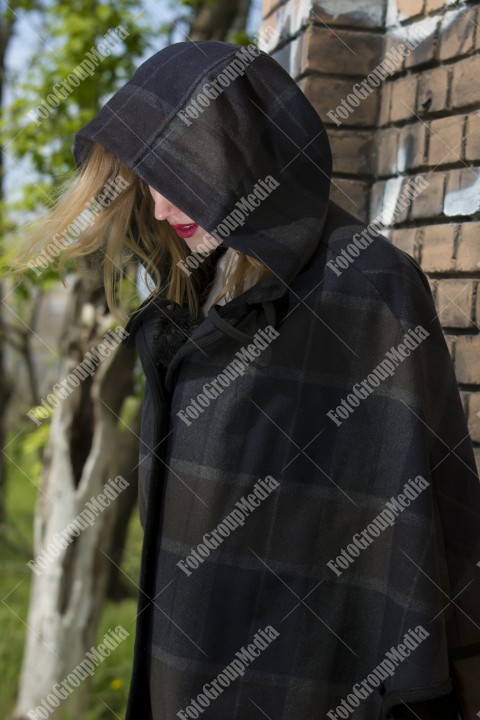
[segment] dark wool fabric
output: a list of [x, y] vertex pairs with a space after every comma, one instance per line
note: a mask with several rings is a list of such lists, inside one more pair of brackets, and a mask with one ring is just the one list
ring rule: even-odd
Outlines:
[[330, 200], [331, 156], [325, 128], [314, 109], [284, 69], [266, 53], [222, 42], [175, 43], [152, 56], [75, 137], [74, 157], [80, 168], [91, 142], [100, 142], [209, 233], [223, 229], [223, 244], [263, 261], [271, 275], [226, 304], [213, 306], [205, 319], [194, 318], [159, 292], [148, 297], [128, 321], [125, 346], [137, 349], [145, 374], [139, 473], [139, 513], [144, 531], [132, 676], [126, 720], [168, 720], [204, 717], [209, 720], [277, 720], [422, 718], [457, 720], [458, 708], [451, 659], [478, 656], [480, 649], [480, 485], [452, 363], [425, 274], [411, 257], [372, 232], [361, 245], [352, 242], [366, 227]]

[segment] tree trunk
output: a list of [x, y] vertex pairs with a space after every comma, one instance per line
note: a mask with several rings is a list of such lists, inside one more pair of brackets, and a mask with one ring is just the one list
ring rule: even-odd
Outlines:
[[199, 7], [198, 12], [190, 24], [189, 39], [193, 41], [204, 40], [224, 40], [228, 34], [233, 29], [237, 30], [241, 29], [237, 23], [237, 18], [241, 17], [244, 23], [246, 23], [251, 0], [235, 0], [211, 2], [208, 0]]
[[[3, 312], [4, 284], [0, 283], [0, 327], [0, 449], [5, 448], [6, 434], [5, 421], [8, 403], [12, 394], [11, 382], [5, 371], [5, 333], [3, 325]], [[4, 79], [5, 75], [5, 57], [9, 42], [12, 36], [15, 18], [13, 13], [16, 3], [11, 3], [12, 12], [2, 10], [2, 16], [0, 20], [0, 120], [3, 115]], [[0, 527], [5, 520], [5, 455], [1, 451], [0, 456]], [[4, 156], [2, 151], [0, 155], [0, 204], [4, 199]], [[3, 238], [4, 234], [5, 222], [3, 216], [0, 216], [0, 237]]]
[[[64, 680], [84, 658], [86, 651], [94, 644], [100, 615], [112, 566], [111, 555], [113, 532], [120, 510], [122, 494], [132, 487], [120, 492], [105, 509], [93, 512], [93, 521], [62, 543], [54, 540], [85, 508], [87, 502], [101, 493], [106, 482], [120, 474], [132, 485], [138, 460], [137, 437], [117, 420], [123, 400], [133, 389], [132, 374], [135, 357], [132, 353], [117, 345], [99, 364], [92, 377], [88, 375], [73, 391], [60, 401], [54, 410], [42, 484], [35, 515], [35, 558], [52, 543], [47, 562], [33, 574], [25, 651], [15, 718], [26, 718], [28, 711], [36, 708], [57, 682]], [[105, 313], [103, 293], [90, 293], [78, 278], [72, 289], [62, 342], [65, 359], [61, 379], [65, 378], [83, 359], [87, 352], [104, 340], [112, 317]], [[72, 719], [82, 717], [89, 694], [88, 678], [62, 702]]]

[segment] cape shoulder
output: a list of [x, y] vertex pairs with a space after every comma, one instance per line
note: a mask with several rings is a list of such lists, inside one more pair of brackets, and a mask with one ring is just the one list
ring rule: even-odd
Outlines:
[[321, 241], [326, 251], [324, 285], [324, 291], [344, 295], [350, 298], [356, 295], [361, 298], [370, 297], [372, 302], [381, 302], [406, 331], [423, 321], [428, 322], [436, 334], [441, 330], [430, 284], [427, 276], [413, 257], [393, 244], [384, 236], [379, 234], [339, 207], [332, 203]]

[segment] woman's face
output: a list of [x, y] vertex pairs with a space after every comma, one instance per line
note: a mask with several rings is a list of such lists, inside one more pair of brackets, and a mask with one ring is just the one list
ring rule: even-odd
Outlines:
[[[203, 229], [151, 186], [148, 186], [154, 201], [155, 208], [154, 215], [157, 220], [166, 220], [175, 230], [178, 236], [184, 239], [189, 248], [195, 252], [198, 248], [198, 252], [207, 253], [216, 248], [214, 243], [219, 244], [216, 240]], [[207, 247], [205, 244], [205, 236], [207, 236], [209, 241]]]

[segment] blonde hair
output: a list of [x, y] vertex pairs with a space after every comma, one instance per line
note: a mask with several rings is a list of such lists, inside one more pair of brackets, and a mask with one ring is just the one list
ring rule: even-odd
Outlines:
[[[108, 307], [115, 317], [126, 309], [117, 304], [117, 281], [123, 277], [126, 264], [135, 256], [143, 261], [144, 267], [155, 282], [154, 294], [161, 294], [183, 306], [187, 305], [195, 317], [199, 311], [199, 292], [212, 264], [211, 258], [203, 256], [199, 267], [189, 275], [182, 269], [190, 252], [188, 247], [167, 222], [155, 219], [153, 199], [148, 188], [148, 184], [102, 145], [92, 142], [88, 156], [81, 166], [65, 184], [53, 192], [51, 199], [53, 207], [44, 215], [22, 230], [27, 232], [26, 241], [9, 262], [10, 269], [16, 273], [47, 266], [46, 260], [60, 255], [58, 269], [65, 287], [65, 264], [68, 259], [82, 259], [76, 269], [86, 273], [91, 283], [95, 277], [99, 283], [104, 285]], [[229, 293], [231, 297], [241, 294], [253, 281], [258, 282], [271, 272], [263, 263], [241, 252], [233, 251], [237, 257], [232, 271], [213, 303], [217, 302]], [[76, 240], [63, 245], [58, 239], [73, 231]], [[105, 197], [112, 200], [106, 204]]]

